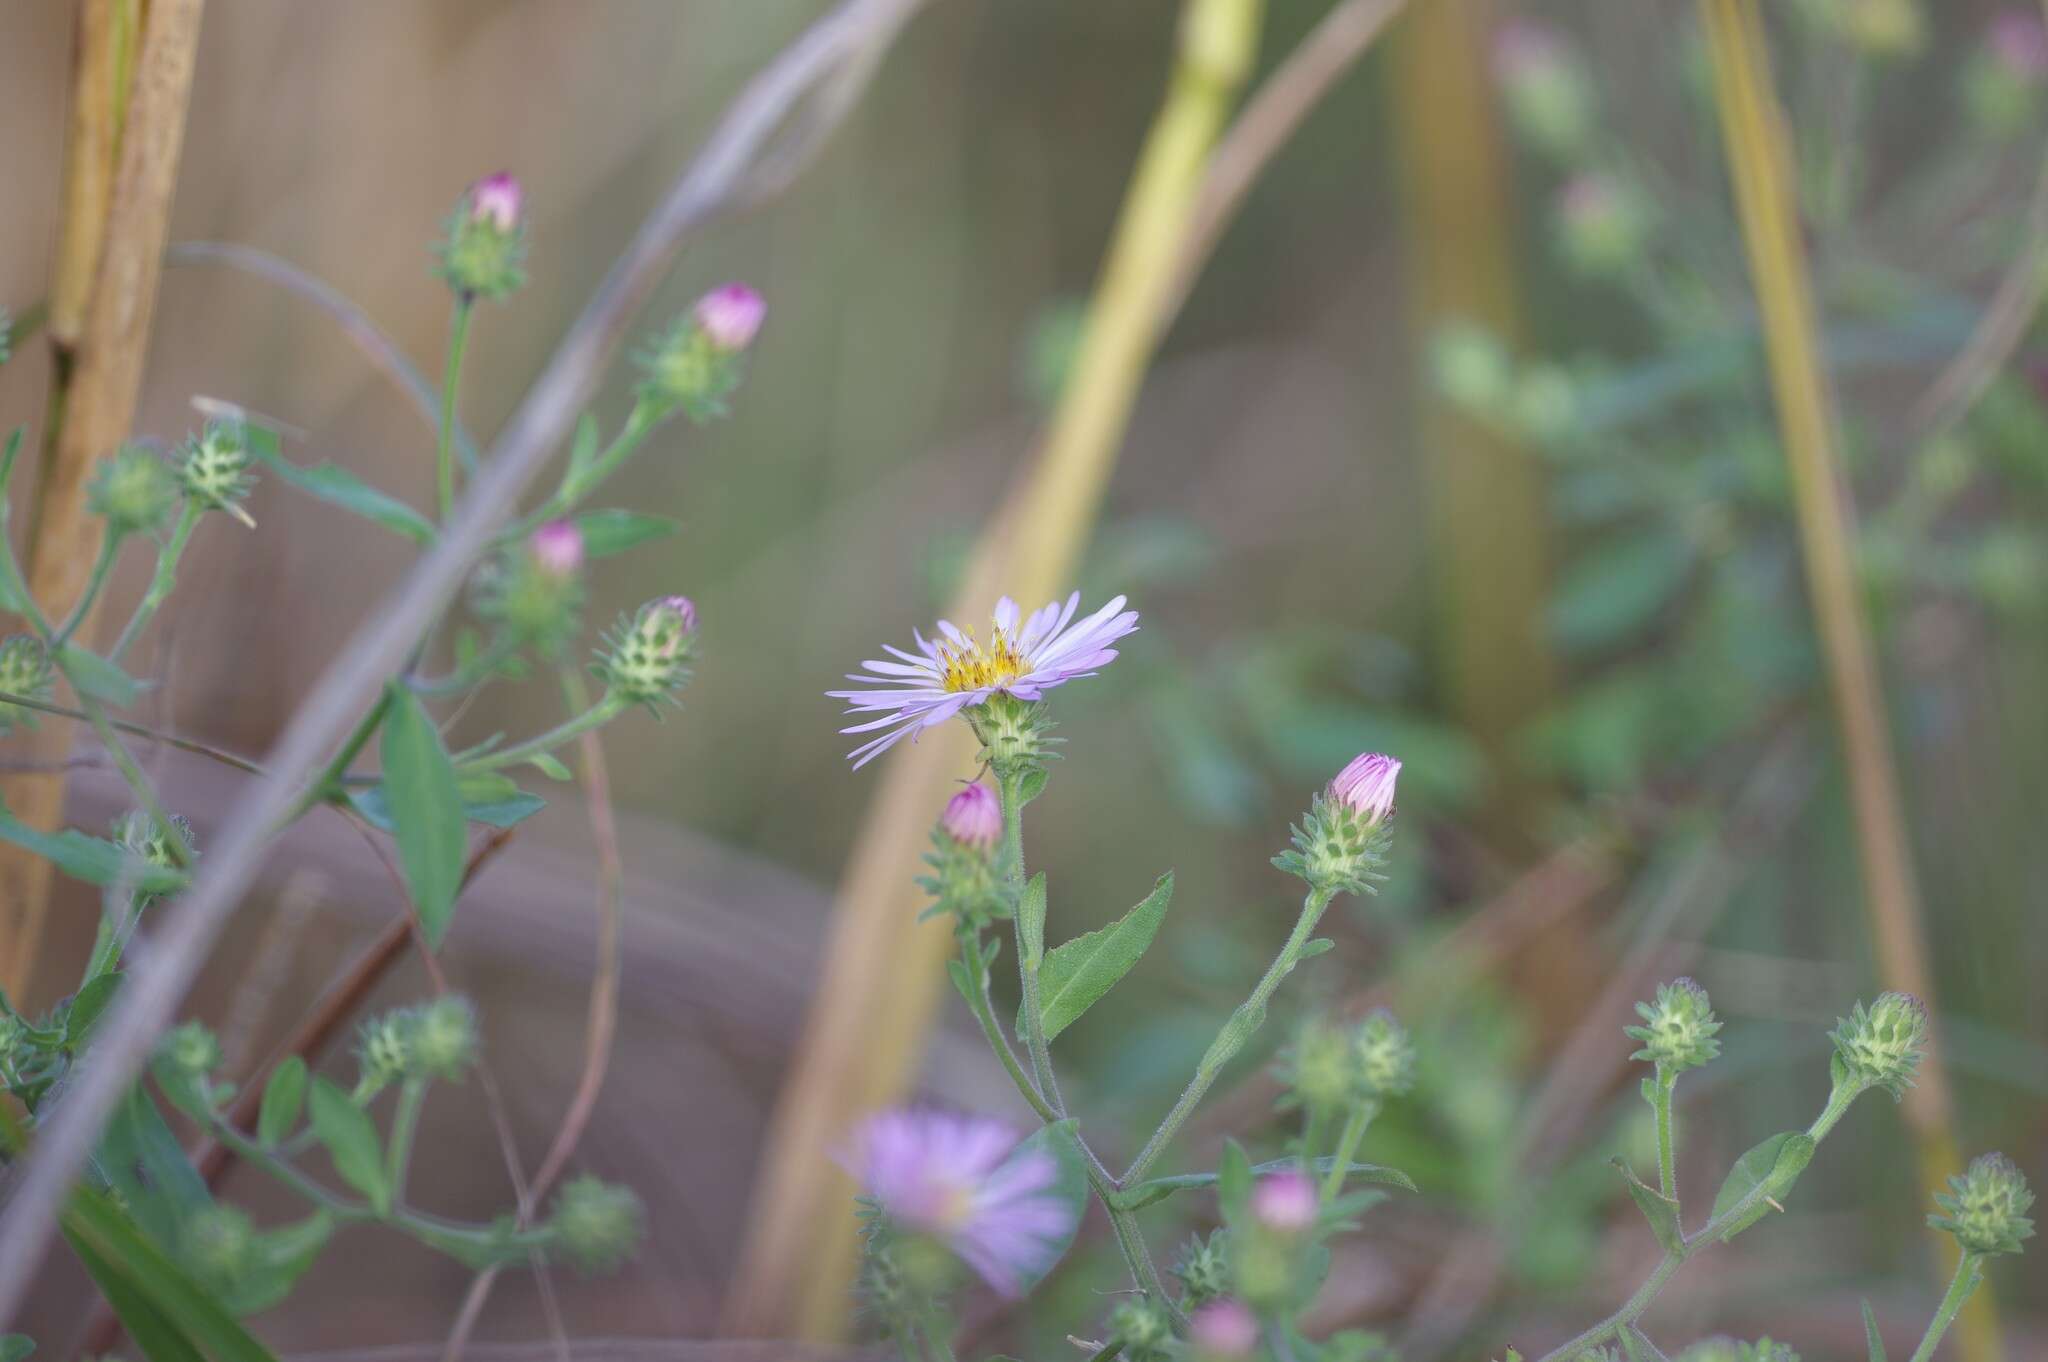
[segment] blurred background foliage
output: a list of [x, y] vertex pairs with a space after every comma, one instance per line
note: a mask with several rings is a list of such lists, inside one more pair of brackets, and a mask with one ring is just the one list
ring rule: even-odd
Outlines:
[[[1383, 1206], [1340, 1258], [1319, 1317], [1406, 1336], [1412, 1360], [1562, 1333], [1630, 1278], [1646, 1242], [1605, 1159], [1647, 1143], [1619, 1028], [1658, 976], [1697, 974], [1728, 1021], [1726, 1056], [1687, 1097], [1691, 1187], [1764, 1131], [1804, 1121], [1823, 1093], [1824, 1029], [1872, 979], [1852, 834], [1701, 39], [1686, 7], [1557, 1], [1482, 12], [1505, 133], [1518, 328], [1414, 324], [1417, 242], [1404, 234], [1390, 86], [1402, 33], [1343, 81], [1269, 167], [1164, 341], [1078, 585], [1089, 599], [1128, 592], [1145, 626], [1108, 677], [1059, 696], [1067, 754], [1031, 835], [1071, 935], [1115, 915], [1170, 865], [1182, 890], [1160, 948], [1062, 1043], [1073, 1102], [1127, 1154], [1284, 930], [1286, 886], [1266, 864], [1310, 792], [1355, 751], [1382, 748], [1406, 761], [1394, 880], [1333, 928], [1338, 952], [1304, 971], [1296, 1011], [1390, 999], [1417, 1030], [1424, 1083], [1376, 1127], [1370, 1157], [1407, 1168], [1427, 1193]], [[679, 718], [611, 745], [618, 803], [653, 830], [724, 858], [715, 884], [645, 884], [644, 913], [769, 924], [744, 949], [792, 953], [791, 1014], [872, 782], [847, 774], [828, 685], [935, 612], [1061, 383], [1104, 240], [1166, 69], [1175, 4], [954, 0], [918, 19], [825, 159], [772, 209], [715, 231], [685, 257], [654, 316], [733, 276], [766, 292], [772, 316], [730, 423], [667, 441], [628, 470], [613, 500], [681, 518], [683, 534], [593, 578], [593, 620], [659, 589], [698, 599], [705, 659]], [[2048, 1010], [2040, 811], [2048, 801], [2048, 338], [2037, 326], [1958, 403], [1926, 400], [2014, 260], [2039, 262], [2048, 56], [1996, 45], [1997, 4], [1789, 0], [1768, 10], [1799, 155], [1799, 194], [1860, 524], [1857, 552], [1894, 720], [1964, 1141], [2048, 1171]], [[494, 430], [620, 243], [741, 81], [819, 8], [808, 0], [458, 0], [281, 6], [219, 0], [209, 9], [172, 238], [240, 241], [288, 257], [357, 299], [424, 363], [441, 350], [446, 309], [425, 250], [446, 205], [479, 173], [516, 168], [532, 204], [531, 289], [479, 319], [464, 417]], [[572, 1331], [708, 1334], [788, 1040], [710, 1004], [632, 1011], [589, 1159], [649, 1194], [655, 1238], [627, 1277], [560, 1290]], [[404, 563], [267, 481], [252, 536], [201, 541], [154, 667], [166, 727], [254, 751]], [[189, 395], [228, 397], [305, 430], [301, 462], [331, 458], [424, 505], [433, 477], [425, 428], [318, 313], [253, 279], [190, 265], [166, 273], [139, 427], [168, 440], [190, 426]], [[1800, 1186], [1801, 1210], [1669, 1305], [1692, 1323], [1848, 1355], [1861, 1293], [1914, 1320], [1936, 1289], [1917, 1182], [1898, 1122], [1870, 1104]], [[1542, 712], [1498, 751], [1460, 716], [1433, 549], [1422, 411], [1443, 402], [1541, 468], [1549, 576], [1529, 651], [1559, 676]], [[69, 28], [62, 6], [19, 6], [0, 19], [1, 296], [18, 312], [40, 294], [55, 212]], [[533, 968], [521, 937], [452, 966], [484, 1000], [508, 1074], [573, 1072], [580, 984]], [[312, 1289], [264, 1329], [280, 1348], [422, 1338], [462, 1285], [361, 1252], [348, 1268], [393, 1310], [373, 1322], [335, 1288]], [[1051, 1357], [1115, 1265], [1100, 1235], [1010, 1346]], [[2048, 1348], [2040, 1254], [1995, 1270], [2014, 1360]], [[442, 1113], [450, 1192], [492, 1205], [502, 1185], [459, 1151], [488, 1132]], [[940, 1045], [927, 1078], [934, 1098], [1000, 1105], [1000, 1082]], [[1272, 0], [1262, 47], [1269, 67], [1324, 13], [1325, 0]], [[0, 404], [36, 414], [47, 377], [33, 345], [0, 371]], [[508, 1278], [487, 1334], [535, 1336], [533, 1288]], [[477, 736], [552, 722], [491, 695], [464, 722]], [[1253, 1064], [1222, 1104], [1242, 1129], [1264, 1119]], [[303, 936], [314, 980], [343, 929]], [[86, 934], [60, 927], [48, 950], [67, 962]], [[702, 959], [668, 956], [686, 1000]], [[488, 879], [470, 931], [492, 933]]]

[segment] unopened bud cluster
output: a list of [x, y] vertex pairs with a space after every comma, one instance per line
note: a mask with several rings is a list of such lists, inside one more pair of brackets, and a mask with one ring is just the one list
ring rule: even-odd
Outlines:
[[1360, 1026], [1355, 1043], [1361, 1086], [1368, 1097], [1379, 1099], [1403, 1095], [1413, 1087], [1416, 1052], [1409, 1034], [1392, 1013], [1384, 1009], [1375, 1009]]
[[1226, 1229], [1216, 1229], [1204, 1238], [1188, 1240], [1171, 1270], [1183, 1287], [1182, 1305], [1190, 1310], [1222, 1297], [1229, 1291], [1232, 1282], [1228, 1233]]
[[[110, 827], [110, 838], [127, 853], [145, 865], [156, 869], [173, 869], [181, 864], [163, 828], [148, 811], [136, 809], [117, 815]], [[178, 837], [183, 854], [182, 861], [188, 863], [197, 857], [197, 839], [189, 822], [180, 815], [169, 815], [170, 830]], [[162, 896], [157, 893], [142, 893], [135, 896], [136, 904], [147, 907]]]
[[1366, 753], [1350, 762], [1322, 793], [1317, 794], [1301, 823], [1291, 828], [1293, 849], [1273, 858], [1278, 868], [1305, 879], [1313, 888], [1329, 894], [1374, 892], [1390, 839], [1389, 825], [1401, 762], [1384, 754]]
[[[45, 645], [33, 635], [17, 634], [0, 643], [0, 692], [47, 703], [54, 690], [54, 672]], [[18, 705], [0, 703], [0, 735], [9, 732], [17, 725], [33, 728], [39, 725], [35, 712]]]
[[471, 186], [448, 219], [443, 240], [438, 244], [439, 272], [460, 297], [504, 299], [523, 285], [526, 243], [522, 189], [517, 179], [506, 172], [490, 176]]
[[726, 413], [726, 399], [742, 379], [742, 359], [765, 319], [766, 306], [759, 293], [745, 284], [727, 284], [704, 295], [691, 310], [647, 346], [636, 356], [645, 376], [638, 390], [641, 401], [661, 411], [680, 409], [694, 422], [702, 423]]
[[1109, 1317], [1109, 1338], [1120, 1347], [1119, 1356], [1137, 1362], [1163, 1362], [1174, 1339], [1171, 1321], [1162, 1307], [1146, 1296], [1126, 1298], [1116, 1306]]
[[1289, 1057], [1285, 1077], [1295, 1101], [1311, 1109], [1336, 1110], [1364, 1101], [1379, 1101], [1409, 1092], [1414, 1082], [1415, 1050], [1406, 1029], [1386, 1009], [1376, 1009], [1357, 1027], [1341, 1027], [1321, 1019], [1307, 1024], [1298, 1035]]
[[631, 1256], [641, 1238], [644, 1216], [641, 1200], [629, 1189], [586, 1175], [568, 1181], [556, 1196], [549, 1225], [561, 1256], [586, 1274], [611, 1271]]
[[181, 491], [178, 477], [164, 459], [145, 446], [130, 443], [102, 462], [87, 492], [88, 510], [106, 520], [109, 533], [117, 535], [151, 533], [158, 529], [177, 504]]
[[2021, 1171], [2001, 1153], [1989, 1153], [1974, 1159], [1963, 1174], [1950, 1177], [1948, 1193], [1936, 1193], [1935, 1200], [1941, 1213], [1929, 1216], [1929, 1224], [1952, 1235], [1965, 1253], [1984, 1255], [2021, 1252], [2022, 1242], [2033, 1235], [2033, 1222], [2026, 1214], [2035, 1200]]
[[690, 676], [687, 664], [694, 650], [697, 622], [695, 606], [686, 596], [670, 596], [645, 603], [630, 620], [622, 619], [609, 638], [594, 670], [621, 698], [654, 707], [680, 689]]
[[396, 1010], [366, 1022], [359, 1033], [357, 1050], [362, 1093], [373, 1093], [395, 1081], [435, 1079], [458, 1082], [474, 1059], [479, 1044], [475, 1010], [466, 998], [448, 995], [417, 1006]]
[[235, 422], [210, 422], [202, 433], [188, 438], [179, 450], [177, 476], [185, 496], [202, 506], [234, 513], [255, 482], [249, 473], [250, 457], [245, 430]]
[[1573, 268], [1591, 277], [1612, 276], [1640, 263], [1651, 228], [1651, 205], [1632, 183], [1611, 174], [1588, 171], [1574, 176], [1559, 192], [1555, 207], [1555, 232], [1565, 259]]
[[1927, 1036], [1928, 1022], [1925, 1007], [1912, 995], [1887, 991], [1867, 1007], [1859, 1001], [1830, 1034], [1835, 1050], [1832, 1066], [1837, 1084], [1850, 1083], [1860, 1088], [1881, 1087], [1902, 1101], [1905, 1089], [1911, 1086]]
[[1643, 1048], [1631, 1055], [1635, 1060], [1649, 1061], [1672, 1073], [1698, 1067], [1712, 1061], [1719, 1053], [1719, 1042], [1714, 1038], [1722, 1026], [1715, 1018], [1707, 992], [1689, 977], [1659, 985], [1654, 1001], [1635, 1005], [1645, 1024], [1623, 1028], [1626, 1035], [1642, 1043]]
[[932, 850], [923, 858], [933, 872], [917, 881], [935, 899], [929, 913], [951, 913], [965, 929], [976, 931], [1010, 914], [1000, 888], [994, 855], [1003, 831], [998, 795], [979, 779], [967, 785], [949, 799], [932, 834]]
[[2048, 90], [2048, 31], [2039, 12], [2013, 8], [1992, 17], [1980, 49], [1963, 69], [1963, 100], [1976, 127], [1995, 138], [2009, 136], [2037, 125]]

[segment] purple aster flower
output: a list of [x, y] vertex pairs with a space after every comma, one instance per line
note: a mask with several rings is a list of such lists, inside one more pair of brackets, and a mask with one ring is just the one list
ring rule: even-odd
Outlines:
[[947, 802], [940, 820], [944, 829], [954, 840], [968, 846], [984, 849], [992, 848], [1002, 835], [1002, 822], [999, 801], [996, 794], [984, 782], [977, 780], [966, 785]]
[[1189, 1339], [1198, 1356], [1217, 1359], [1247, 1358], [1253, 1355], [1259, 1342], [1259, 1323], [1251, 1309], [1239, 1300], [1224, 1298], [1199, 1307], [1189, 1316]]
[[1284, 1233], [1297, 1233], [1313, 1227], [1318, 1211], [1318, 1197], [1315, 1185], [1307, 1175], [1297, 1170], [1287, 1170], [1264, 1177], [1252, 1192], [1251, 1211], [1256, 1220], [1269, 1229]]
[[518, 227], [524, 194], [519, 181], [508, 172], [501, 172], [480, 180], [470, 188], [469, 211], [473, 220], [487, 221], [500, 232], [511, 233]]
[[1042, 1151], [1012, 1158], [1019, 1140], [1015, 1131], [998, 1121], [929, 1111], [895, 1110], [874, 1115], [862, 1126], [849, 1166], [890, 1219], [902, 1227], [941, 1240], [999, 1293], [1013, 1298], [1054, 1263], [1077, 1225], [1075, 1208], [1052, 1191], [1060, 1173], [1053, 1157]]
[[735, 352], [746, 349], [756, 336], [765, 318], [765, 301], [756, 290], [742, 283], [729, 283], [706, 294], [696, 303], [693, 315], [698, 327], [714, 347], [722, 351]]
[[1374, 823], [1388, 817], [1394, 810], [1396, 784], [1402, 765], [1398, 759], [1379, 753], [1367, 753], [1354, 758], [1330, 783], [1327, 797], [1342, 803]]
[[535, 560], [546, 572], [555, 577], [566, 577], [575, 573], [582, 565], [584, 550], [583, 536], [574, 523], [566, 520], [555, 520], [540, 526], [530, 537], [529, 546]]
[[990, 638], [985, 643], [945, 620], [938, 621], [936, 643], [916, 634], [917, 654], [883, 645], [897, 661], [869, 660], [862, 664], [869, 674], [848, 674], [848, 679], [877, 689], [830, 691], [828, 696], [849, 701], [848, 716], [875, 713], [882, 715], [840, 730], [848, 734], [888, 729], [850, 753], [857, 769], [899, 741], [1003, 693], [1031, 703], [1065, 681], [1089, 675], [1119, 655], [1110, 645], [1137, 629], [1137, 612], [1125, 610], [1126, 597], [1117, 596], [1088, 618], [1072, 621], [1081, 597], [1076, 591], [1063, 604], [1052, 602], [1022, 620], [1016, 602], [1005, 596], [995, 608]]

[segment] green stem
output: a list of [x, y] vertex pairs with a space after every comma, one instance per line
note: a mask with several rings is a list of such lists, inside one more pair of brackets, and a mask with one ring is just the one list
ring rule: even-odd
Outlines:
[[1677, 1073], [1661, 1062], [1656, 1068], [1652, 1102], [1655, 1114], [1658, 1151], [1660, 1191], [1665, 1198], [1676, 1201], [1675, 1154], [1672, 1119], [1672, 1102]]
[[173, 590], [178, 563], [206, 508], [189, 497], [184, 503], [180, 516], [170, 538], [161, 545], [153, 578], [142, 599], [108, 654], [110, 660], [118, 662]]
[[48, 647], [53, 655], [62, 649], [69, 638], [87, 617], [109, 575], [124, 536], [111, 531], [103, 535], [87, 584], [75, 607], [56, 633], [48, 638]]
[[547, 752], [616, 717], [626, 709], [630, 702], [608, 690], [597, 704], [546, 732], [524, 742], [460, 763], [460, 769], [467, 771], [487, 771], [515, 765]]
[[461, 692], [488, 678], [499, 664], [518, 650], [518, 640], [507, 634], [500, 634], [488, 647], [471, 659], [469, 663], [440, 678], [421, 677], [410, 681], [408, 686], [421, 697], [437, 697]]
[[387, 1155], [387, 1178], [394, 1206], [402, 1206], [408, 1177], [410, 1160], [426, 1091], [425, 1080], [417, 1078], [406, 1078], [401, 1086], [395, 1107]]
[[1327, 1205], [1340, 1195], [1349, 1170], [1369, 1125], [1378, 1113], [1379, 1103], [1368, 1099], [1353, 1108], [1341, 1132], [1331, 1167], [1326, 1174], [1321, 1190], [1321, 1203]]
[[[113, 758], [124, 780], [150, 817], [174, 862], [181, 868], [190, 868], [191, 853], [180, 831], [163, 808], [148, 778], [113, 728], [98, 701], [80, 692], [81, 705], [96, 735], [103, 747]], [[60, 654], [58, 664], [61, 670], [65, 665]]]
[[[1024, 1072], [995, 1018], [988, 990], [987, 973], [983, 968], [969, 997], [970, 1008], [983, 1030], [986, 1039], [1020, 1093], [1043, 1122], [1049, 1124], [1061, 1119]], [[976, 951], [974, 958], [978, 959], [978, 943], [963, 942], [963, 953], [971, 949]]]
[[934, 1303], [928, 1300], [920, 1303], [918, 1310], [918, 1317], [924, 1333], [937, 1358], [942, 1362], [957, 1362], [950, 1341], [950, 1329]]
[[1022, 907], [1025, 885], [1021, 822], [1023, 772], [1012, 772], [997, 778], [1004, 830], [1001, 852], [1003, 878], [1013, 910], [1021, 990], [1020, 1033], [1031, 1060], [1039, 1091], [1060, 1117], [1066, 1116], [1066, 1107], [1055, 1076], [1044, 1031], [1039, 976], [1043, 946], [1041, 921], [1036, 928], [1041, 939], [1027, 940], [1028, 927]]
[[310, 808], [329, 799], [343, 778], [347, 769], [382, 723], [390, 701], [390, 692], [386, 689], [364, 714], [329, 764], [300, 795], [279, 823], [279, 829], [294, 822]]
[[1301, 1139], [1300, 1156], [1304, 1169], [1309, 1169], [1322, 1149], [1327, 1132], [1328, 1112], [1323, 1103], [1314, 1103], [1309, 1108]]
[[1190, 1083], [1121, 1179], [1126, 1186], [1139, 1180], [1163, 1151], [1226, 1066], [1237, 1055], [1265, 1019], [1267, 1002], [1283, 978], [1293, 969], [1335, 890], [1316, 886], [1306, 896], [1294, 930], [1246, 1002], [1232, 1013], [1203, 1057]]
[[1954, 1277], [1938, 1309], [1920, 1343], [1911, 1357], [1910, 1362], [1930, 1362], [1938, 1345], [1981, 1278], [1979, 1255], [1965, 1251], [1959, 1260]]
[[454, 438], [457, 400], [461, 371], [474, 309], [474, 299], [465, 293], [457, 296], [451, 323], [450, 344], [443, 382], [436, 464], [439, 514], [445, 524], [451, 515], [455, 495]]
[[[262, 767], [246, 758], [210, 745], [135, 723], [109, 717], [107, 723], [116, 730], [146, 739], [150, 742], [190, 752], [250, 774], [262, 774]], [[0, 690], [0, 705], [10, 705], [88, 723], [92, 717], [86, 712], [40, 699]]]
[[662, 424], [665, 413], [643, 401], [637, 401], [617, 435], [606, 449], [583, 467], [572, 467], [565, 476], [561, 487], [548, 501], [500, 533], [497, 542], [514, 542], [523, 538], [541, 525], [566, 515], [635, 453], [646, 436]]

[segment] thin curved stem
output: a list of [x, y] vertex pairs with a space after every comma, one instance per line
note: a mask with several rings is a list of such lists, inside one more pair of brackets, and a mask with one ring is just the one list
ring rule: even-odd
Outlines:
[[159, 549], [157, 564], [150, 585], [107, 655], [111, 661], [118, 662], [173, 590], [178, 563], [205, 510], [204, 506], [189, 498], [184, 503], [171, 536]]
[[515, 765], [547, 753], [585, 732], [603, 725], [623, 712], [629, 702], [609, 690], [597, 704], [546, 732], [518, 744], [459, 763], [461, 770], [488, 771]]
[[[150, 742], [192, 753], [249, 774], [262, 774], [262, 769], [257, 763], [229, 751], [140, 724], [108, 716], [105, 721], [113, 729], [146, 739]], [[0, 691], [0, 705], [16, 706], [33, 711], [90, 723], [93, 716], [82, 710], [10, 692]]]
[[1980, 1260], [1978, 1255], [1966, 1252], [1960, 1256], [1956, 1271], [1937, 1311], [1909, 1362], [1931, 1362], [1935, 1350], [1980, 1280]]
[[474, 297], [467, 293], [458, 294], [452, 317], [449, 348], [442, 388], [437, 445], [436, 466], [439, 519], [445, 524], [452, 512], [455, 492], [454, 437], [457, 420], [456, 410], [462, 366], [466, 351], [471, 322], [474, 314]]

